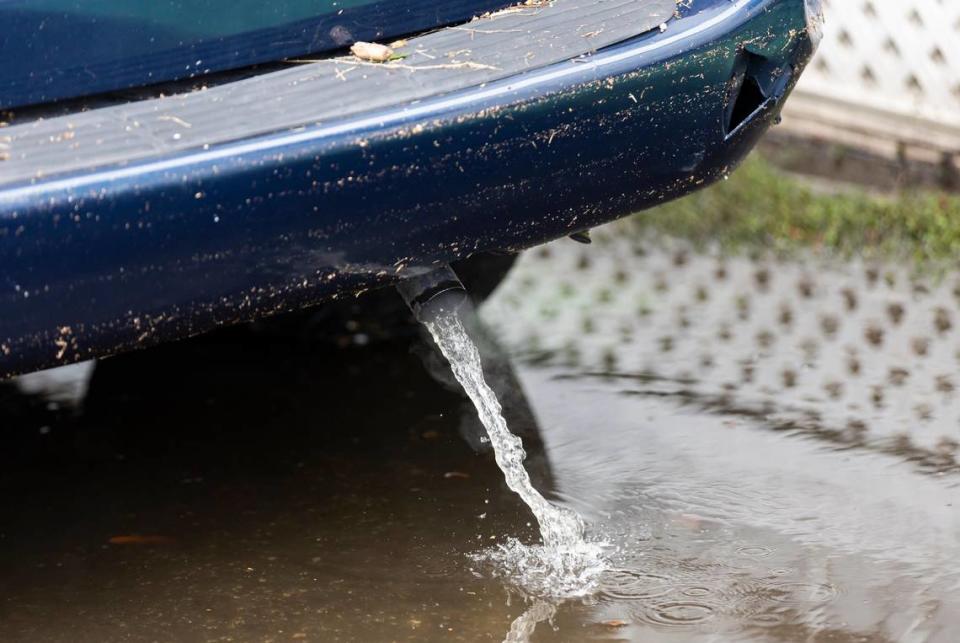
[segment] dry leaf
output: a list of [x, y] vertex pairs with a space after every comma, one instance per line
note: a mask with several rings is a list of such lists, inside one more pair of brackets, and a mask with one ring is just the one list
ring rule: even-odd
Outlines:
[[363, 60], [374, 62], [385, 62], [391, 59], [394, 55], [394, 51], [390, 47], [380, 44], [364, 42], [360, 41], [353, 44], [350, 50], [353, 55]]

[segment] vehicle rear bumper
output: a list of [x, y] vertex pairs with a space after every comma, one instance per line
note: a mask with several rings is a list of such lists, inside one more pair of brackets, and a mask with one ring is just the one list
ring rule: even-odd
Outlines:
[[804, 0], [723, 0], [683, 14], [664, 32], [645, 35], [578, 58], [445, 95], [335, 121], [165, 155], [0, 186], [0, 377], [136, 348], [394, 283], [405, 274], [482, 251], [523, 249], [636, 212], [701, 188], [731, 172], [775, 119], [813, 49], [805, 24]]

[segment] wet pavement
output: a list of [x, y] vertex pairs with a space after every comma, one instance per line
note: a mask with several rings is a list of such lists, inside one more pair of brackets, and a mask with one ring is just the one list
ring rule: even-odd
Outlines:
[[916, 274], [903, 266], [694, 253], [678, 241], [626, 241], [613, 227], [588, 249], [566, 241], [527, 255], [482, 312], [495, 337], [512, 353], [516, 379], [499, 372], [508, 422], [524, 437], [535, 485], [585, 517], [594, 537], [606, 542], [610, 566], [593, 595], [564, 601], [535, 596], [469, 555], [515, 538], [535, 541], [532, 518], [506, 487], [482, 440], [471, 407], [452, 387], [433, 355], [404, 339], [380, 343], [358, 333], [330, 342], [248, 327], [99, 363], [86, 388], [39, 381], [4, 385], [0, 407], [6, 447], [0, 455], [0, 641], [955, 641], [960, 639], [960, 391], [960, 315], [954, 274]]

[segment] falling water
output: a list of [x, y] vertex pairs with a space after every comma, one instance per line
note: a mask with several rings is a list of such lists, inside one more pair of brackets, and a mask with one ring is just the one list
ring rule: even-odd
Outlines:
[[510, 432], [495, 393], [485, 382], [479, 352], [455, 311], [441, 310], [423, 321], [448, 362], [455, 376], [473, 402], [490, 439], [498, 466], [503, 472], [508, 487], [520, 496], [533, 513], [539, 525], [543, 545], [530, 547], [515, 540], [477, 557], [496, 564], [531, 592], [561, 595], [588, 593], [594, 580], [603, 569], [600, 545], [586, 541], [584, 521], [574, 512], [550, 503], [533, 486], [523, 464], [526, 455], [520, 438]]
[[556, 506], [547, 501], [532, 485], [528, 474], [523, 465], [526, 455], [520, 438], [511, 433], [502, 415], [501, 408], [495, 394], [486, 383], [484, 379], [479, 351], [467, 333], [456, 312], [442, 314], [425, 323], [451, 367], [455, 376], [475, 405], [492, 444], [497, 464], [503, 471], [508, 487], [520, 496], [529, 507], [538, 521], [544, 544], [550, 547], [568, 546], [584, 540], [584, 526], [580, 518], [573, 512]]

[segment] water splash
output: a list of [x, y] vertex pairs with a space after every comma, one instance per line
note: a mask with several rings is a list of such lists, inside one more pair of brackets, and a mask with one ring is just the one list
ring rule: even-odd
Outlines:
[[474, 404], [492, 445], [497, 463], [509, 488], [517, 494], [530, 509], [538, 522], [543, 544], [530, 546], [513, 539], [504, 544], [476, 555], [475, 560], [489, 562], [515, 580], [526, 590], [537, 595], [570, 596], [589, 593], [604, 567], [601, 546], [586, 539], [584, 522], [575, 512], [550, 503], [532, 485], [528, 474], [523, 465], [526, 455], [520, 438], [510, 432], [495, 393], [485, 382], [480, 355], [456, 311], [442, 309], [423, 322], [449, 363], [456, 378]]

